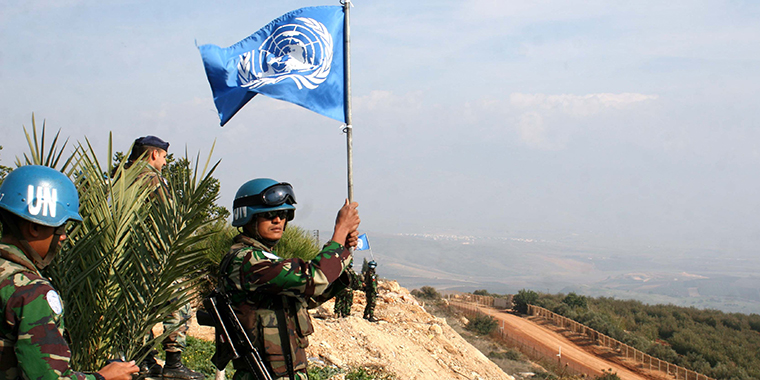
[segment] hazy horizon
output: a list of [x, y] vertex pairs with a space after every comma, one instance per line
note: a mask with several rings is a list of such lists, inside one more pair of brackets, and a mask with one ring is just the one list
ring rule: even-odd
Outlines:
[[[685, 254], [701, 248], [718, 255], [755, 254], [760, 240], [760, 148], [759, 112], [755, 99], [760, 80], [760, 40], [760, 4], [748, 1], [688, 1], [627, 3], [554, 1], [531, 3], [491, 1], [439, 1], [405, 2], [395, 0], [379, 2], [355, 1], [351, 12], [355, 198], [360, 204], [363, 230], [387, 233], [451, 234], [545, 239], [615, 247], [662, 247]], [[346, 195], [345, 140], [339, 123], [293, 105], [257, 96], [221, 129], [196, 44], [230, 46], [291, 9], [316, 5], [339, 5], [309, 1], [227, 2], [117, 0], [11, 1], [0, 3], [0, 127], [3, 133], [0, 164], [9, 165], [27, 149], [21, 125], [31, 126], [31, 115], [73, 141], [88, 139], [105, 155], [109, 131], [113, 131], [115, 150], [126, 150], [135, 137], [154, 134], [171, 142], [170, 153], [205, 156], [216, 140], [213, 158], [223, 160], [216, 174], [222, 184], [220, 204], [230, 207], [235, 190], [249, 178], [268, 177], [293, 183], [298, 199], [297, 225], [326, 230]]]

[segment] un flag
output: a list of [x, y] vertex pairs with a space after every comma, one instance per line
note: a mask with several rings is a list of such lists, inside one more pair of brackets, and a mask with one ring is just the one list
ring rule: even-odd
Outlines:
[[344, 33], [344, 12], [341, 6], [321, 6], [302, 8], [288, 13], [274, 20], [250, 36], [225, 49], [214, 45], [203, 45], [199, 48], [222, 126], [255, 95], [259, 94], [294, 103], [338, 121], [345, 122], [343, 39]]

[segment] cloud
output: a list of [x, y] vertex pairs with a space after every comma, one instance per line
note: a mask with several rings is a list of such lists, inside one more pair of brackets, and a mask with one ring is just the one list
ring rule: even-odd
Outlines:
[[618, 94], [606, 93], [588, 94], [584, 95], [564, 94], [557, 95], [514, 93], [509, 96], [507, 109], [513, 114], [515, 127], [518, 132], [521, 142], [532, 148], [550, 150], [562, 149], [574, 134], [587, 133], [596, 125], [605, 125], [594, 119], [598, 116], [612, 112], [612, 118], [616, 117], [614, 113], [633, 109], [647, 102], [656, 100], [659, 96], [635, 93], [622, 93]]
[[656, 100], [659, 96], [634, 93], [625, 93], [617, 94], [605, 93], [581, 95], [566, 94], [556, 95], [512, 93], [508, 99], [511, 105], [520, 109], [536, 109], [556, 111], [570, 116], [581, 117], [594, 115], [599, 113], [606, 109], [623, 109], [628, 108], [636, 104], [650, 100]]

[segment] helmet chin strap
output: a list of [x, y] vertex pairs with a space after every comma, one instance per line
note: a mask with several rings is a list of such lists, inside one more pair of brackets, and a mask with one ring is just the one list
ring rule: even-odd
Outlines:
[[38, 252], [29, 244], [27, 240], [23, 239], [18, 239], [28, 257], [32, 260], [37, 268], [41, 270], [48, 266], [52, 262], [61, 247], [58, 243], [61, 235], [54, 234], [46, 255], [43, 259]]

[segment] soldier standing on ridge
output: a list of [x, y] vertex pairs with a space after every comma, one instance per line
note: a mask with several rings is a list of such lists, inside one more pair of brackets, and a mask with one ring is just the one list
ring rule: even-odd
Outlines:
[[[167, 379], [181, 379], [185, 380], [204, 379], [204, 375], [188, 368], [183, 364], [181, 359], [182, 353], [186, 346], [186, 334], [189, 327], [188, 323], [192, 316], [192, 310], [189, 304], [185, 304], [163, 321], [164, 330], [175, 330], [161, 342], [166, 355], [166, 361], [163, 368], [157, 363], [154, 356], [156, 352], [152, 351], [140, 365], [141, 375], [148, 376], [162, 376]], [[148, 135], [135, 140], [126, 166], [129, 167], [135, 164], [143, 165], [143, 170], [137, 180], [143, 180], [156, 187], [156, 197], [165, 201], [172, 200], [167, 181], [160, 173], [166, 164], [169, 143], [155, 136]]]
[[[284, 259], [278, 256], [271, 250], [281, 238], [288, 222], [294, 218], [296, 199], [291, 185], [266, 178], [259, 178], [247, 182], [238, 189], [233, 205], [233, 226], [239, 227], [241, 233], [234, 238], [234, 244], [220, 264], [220, 287], [228, 297], [239, 319], [274, 378], [279, 380], [292, 379], [307, 380], [307, 359], [305, 350], [308, 345], [308, 336], [314, 332], [307, 308], [316, 306], [330, 298], [349, 283], [345, 270], [353, 258], [349, 247], [355, 247], [359, 236], [356, 231], [360, 222], [356, 203], [346, 202], [338, 213], [331, 241], [309, 262], [298, 258]], [[236, 371], [234, 380], [252, 380], [257, 379], [239, 358], [232, 361]]]
[[358, 274], [353, 269], [353, 259], [346, 270], [350, 280], [350, 284], [335, 296], [335, 300], [334, 313], [339, 317], [345, 317], [350, 316], [353, 303], [354, 290], [361, 290], [361, 281]]
[[377, 263], [373, 260], [368, 263], [368, 268], [365, 274], [364, 273], [363, 287], [366, 297], [366, 303], [363, 318], [371, 322], [376, 322], [379, 320], [374, 317], [374, 310], [376, 306], [377, 294], [377, 277], [375, 270]]
[[64, 336], [64, 307], [58, 294], [49, 281], [39, 271], [51, 263], [66, 237], [66, 224], [70, 221], [81, 222], [77, 190], [72, 182], [62, 173], [45, 166], [27, 165], [11, 171], [0, 186], [0, 219], [4, 233], [0, 242], [0, 335], [0, 379], [33, 379], [130, 380], [133, 373], [137, 373], [139, 369], [134, 361], [112, 363], [93, 373], [74, 372], [70, 367], [71, 352]]

